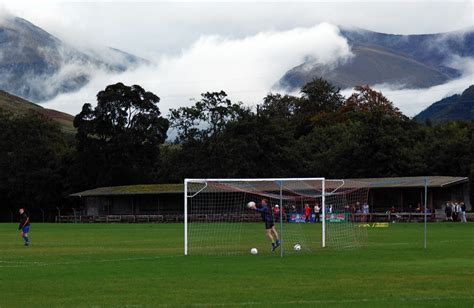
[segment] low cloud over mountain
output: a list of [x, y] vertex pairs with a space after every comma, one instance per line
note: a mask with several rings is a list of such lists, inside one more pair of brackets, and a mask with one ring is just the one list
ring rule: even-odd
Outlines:
[[[444, 34], [416, 35], [392, 35], [351, 28], [340, 28], [328, 23], [279, 31], [265, 31], [242, 37], [202, 34], [198, 40], [176, 52], [163, 55], [144, 50], [148, 60], [114, 49], [89, 45], [86, 40], [62, 35], [61, 40], [23, 19], [7, 16], [0, 19], [0, 89], [52, 108], [74, 114], [78, 113], [85, 102], [94, 103], [97, 92], [114, 83], [138, 84], [161, 97], [160, 107], [165, 114], [168, 109], [190, 104], [190, 98], [199, 98], [201, 92], [225, 90], [233, 101], [241, 100], [248, 105], [257, 104], [270, 91], [297, 93], [301, 85], [314, 78], [323, 77], [344, 89], [342, 94], [349, 95], [353, 85], [370, 84], [382, 92], [409, 116], [415, 115], [435, 101], [460, 92], [471, 84], [474, 73], [474, 37], [472, 29]], [[154, 37], [151, 29], [150, 38]]]
[[306, 61], [285, 73], [278, 83], [276, 87], [291, 91], [298, 89], [303, 85], [315, 78], [323, 77], [341, 88], [351, 88], [357, 85], [366, 84], [372, 85], [387, 84], [403, 89], [427, 88], [438, 85], [463, 76], [464, 68], [457, 65], [459, 60], [470, 57], [474, 57], [474, 29], [440, 34], [418, 35], [395, 35], [378, 33], [360, 29], [349, 29], [341, 28], [341, 34], [351, 47], [354, 57], [336, 67], [327, 65], [314, 60]]
[[125, 71], [145, 61], [144, 60], [116, 49], [104, 48], [79, 50], [37, 27], [24, 19], [3, 14], [0, 18], [0, 89], [36, 102], [44, 101], [54, 98], [60, 93], [76, 91], [86, 84], [97, 70], [116, 73]]

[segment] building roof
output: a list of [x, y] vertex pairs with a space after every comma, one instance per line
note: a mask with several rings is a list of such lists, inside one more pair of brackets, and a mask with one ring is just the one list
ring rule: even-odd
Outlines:
[[[424, 187], [425, 178], [427, 179], [428, 187], [432, 188], [439, 187], [443, 188], [468, 182], [468, 177], [436, 176], [427, 176], [429, 177], [403, 177], [381, 178], [366, 178], [345, 180], [354, 183], [358, 183], [358, 187], [381, 188], [411, 188]], [[143, 185], [116, 186], [112, 187], [102, 187], [72, 194], [69, 196], [76, 197], [112, 196], [129, 195], [145, 195], [168, 194], [182, 194], [184, 190], [184, 184], [145, 184]], [[326, 187], [331, 187], [331, 184], [327, 183]], [[341, 183], [341, 179], [336, 181]]]
[[460, 184], [468, 182], [470, 180], [466, 177], [438, 176], [429, 176], [425, 177], [422, 176], [418, 177], [402, 177], [380, 178], [369, 178], [353, 179], [354, 181], [358, 181], [366, 183], [369, 188], [408, 188], [425, 187], [425, 178], [427, 181], [428, 187], [433, 188], [442, 188]]
[[170, 194], [183, 193], [184, 189], [184, 184], [144, 184], [142, 185], [116, 186], [110, 187], [102, 187], [72, 194], [69, 196], [78, 197], [107, 196], [128, 195], [137, 195], [160, 194]]

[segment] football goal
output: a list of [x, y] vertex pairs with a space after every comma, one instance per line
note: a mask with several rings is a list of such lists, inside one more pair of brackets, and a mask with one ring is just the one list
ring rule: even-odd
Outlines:
[[[358, 228], [359, 223], [364, 221], [364, 215], [360, 215], [368, 198], [368, 187], [364, 183], [344, 180], [327, 180], [323, 178], [277, 178], [275, 179], [186, 179], [184, 183], [185, 190], [184, 211], [184, 254], [236, 254], [249, 253], [252, 248], [256, 248], [258, 252], [280, 254], [309, 252], [324, 248], [351, 248], [363, 245], [366, 239], [366, 228]], [[273, 223], [281, 245], [272, 251], [272, 243], [265, 232]]]

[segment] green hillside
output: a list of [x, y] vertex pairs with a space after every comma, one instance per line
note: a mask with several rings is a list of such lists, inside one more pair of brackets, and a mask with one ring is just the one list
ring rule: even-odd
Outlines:
[[59, 123], [62, 130], [67, 133], [75, 133], [75, 128], [73, 127], [73, 123], [74, 117], [71, 115], [51, 109], [47, 109], [21, 98], [0, 90], [0, 109], [11, 113], [20, 115], [29, 112], [37, 112], [46, 116], [50, 118]]
[[418, 122], [423, 122], [429, 119], [434, 122], [443, 122], [453, 120], [474, 120], [474, 85], [472, 85], [461, 94], [462, 95], [457, 94], [443, 99], [434, 103], [430, 106], [418, 114], [415, 118]]

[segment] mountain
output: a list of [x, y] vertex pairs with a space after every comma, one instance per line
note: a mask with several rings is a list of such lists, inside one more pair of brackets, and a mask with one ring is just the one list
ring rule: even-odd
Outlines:
[[24, 114], [28, 112], [37, 112], [46, 116], [59, 123], [62, 130], [67, 133], [75, 133], [75, 129], [73, 125], [74, 116], [61, 112], [51, 109], [47, 109], [21, 98], [0, 90], [0, 109], [11, 113], [19, 115]]
[[140, 58], [116, 49], [109, 48], [85, 50], [80, 50], [66, 43], [24, 19], [10, 16], [0, 18], [0, 89], [36, 102], [40, 102], [53, 98], [59, 94], [78, 90], [89, 81], [94, 71], [101, 70], [115, 72], [121, 72], [133, 67], [145, 61]]
[[276, 87], [291, 91], [299, 88], [313, 79], [321, 77], [331, 82], [341, 88], [349, 88], [363, 84], [373, 85], [386, 83], [396, 85], [402, 88], [425, 88], [440, 84], [460, 76], [461, 72], [457, 69], [449, 66], [449, 62], [456, 56], [461, 57], [474, 57], [474, 29], [438, 34], [416, 35], [396, 35], [379, 33], [361, 29], [353, 29], [341, 28], [340, 33], [347, 41], [350, 46], [354, 56], [334, 67], [308, 61], [291, 69], [279, 80]]
[[415, 120], [419, 122], [424, 122], [429, 119], [434, 122], [442, 122], [452, 120], [474, 120], [474, 85], [472, 85], [464, 91], [461, 95], [457, 94], [443, 99], [433, 104], [415, 116]]

